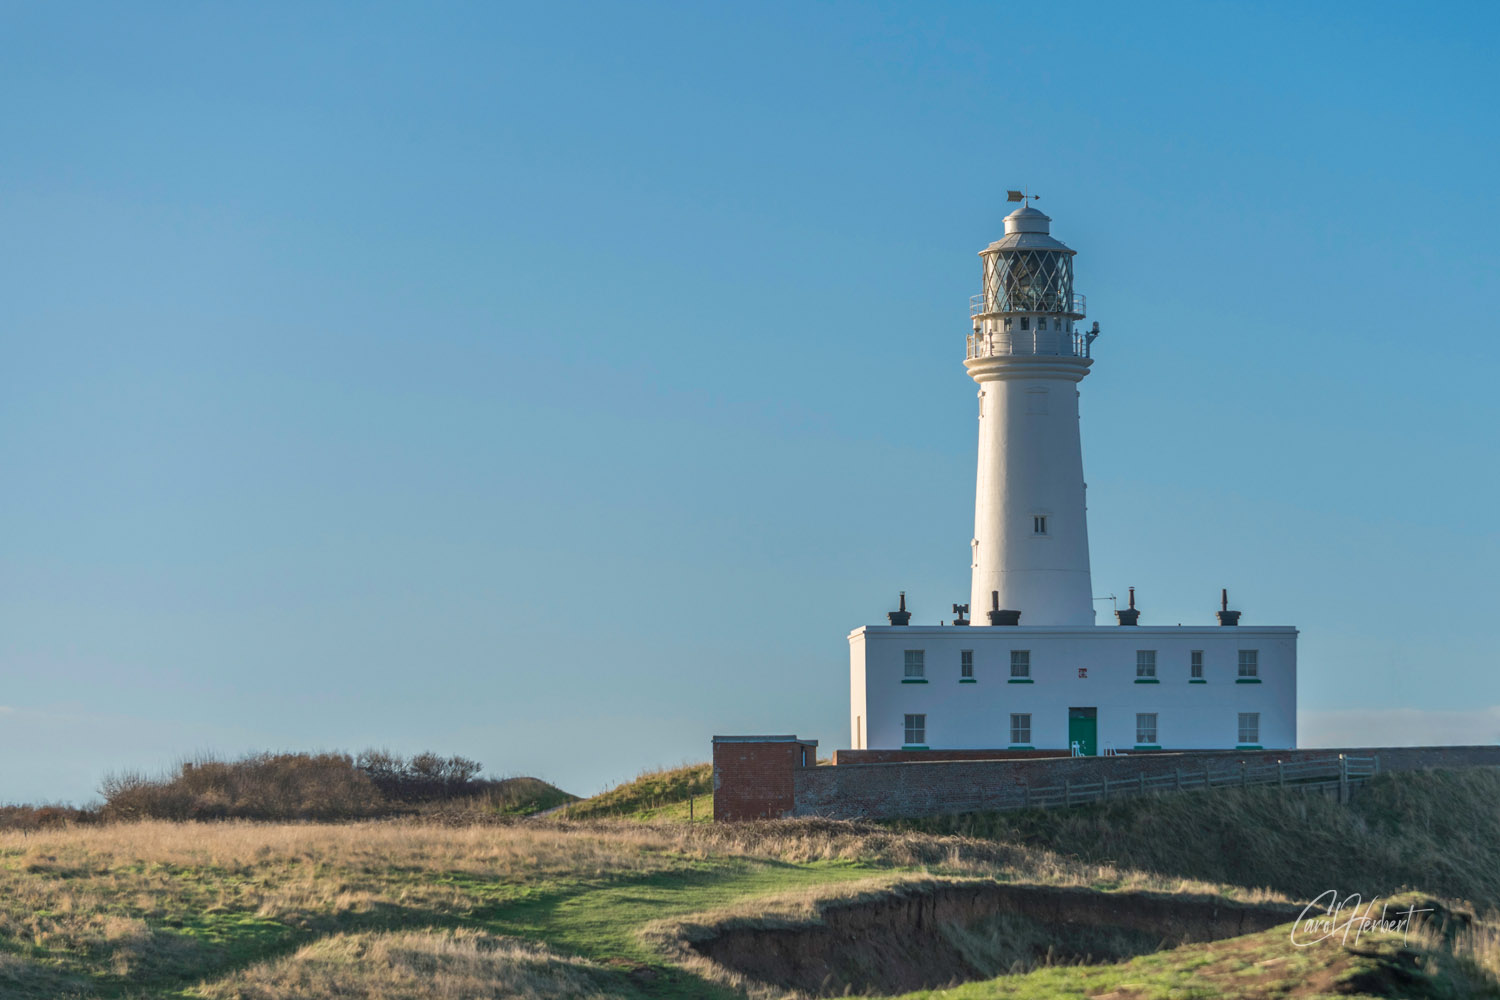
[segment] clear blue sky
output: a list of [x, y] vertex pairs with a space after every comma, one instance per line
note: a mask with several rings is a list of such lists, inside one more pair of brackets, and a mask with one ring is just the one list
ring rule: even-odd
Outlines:
[[975, 445], [973, 389], [961, 365], [980, 248], [1000, 234], [1005, 188], [1029, 184], [1077, 257], [1078, 286], [1104, 330], [1082, 404], [1096, 593], [1138, 588], [1146, 622], [1208, 622], [1224, 585], [1250, 621], [1300, 625], [1304, 742], [1500, 739], [1496, 426], [1497, 106], [1493, 65], [1500, 9], [1491, 4], [7, 4], [0, 13], [0, 800], [90, 799], [105, 770], [161, 766], [193, 750], [383, 747], [465, 753], [498, 773], [535, 773], [583, 794], [652, 766], [706, 758], [713, 732], [789, 732], [846, 745], [847, 631], [879, 620], [901, 588], [925, 622], [967, 596]]

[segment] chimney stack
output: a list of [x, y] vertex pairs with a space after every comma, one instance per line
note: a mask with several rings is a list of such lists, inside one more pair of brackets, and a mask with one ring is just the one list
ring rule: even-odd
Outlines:
[[996, 589], [992, 594], [992, 607], [988, 614], [990, 626], [1019, 626], [1020, 610], [1002, 610], [999, 606], [999, 593]]
[[906, 608], [905, 592], [901, 590], [900, 595], [900, 603], [899, 610], [886, 613], [890, 626], [908, 626], [910, 621], [911, 615]]
[[1140, 612], [1136, 609], [1134, 587], [1129, 587], [1129, 606], [1127, 610], [1116, 610], [1117, 625], [1126, 626], [1138, 626]]
[[1216, 614], [1219, 626], [1238, 626], [1241, 612], [1237, 610], [1233, 611], [1229, 610], [1227, 596], [1227, 588], [1222, 588], [1221, 593], [1221, 610]]

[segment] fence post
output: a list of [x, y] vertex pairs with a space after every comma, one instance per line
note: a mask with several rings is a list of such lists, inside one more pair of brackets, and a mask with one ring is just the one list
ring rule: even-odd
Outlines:
[[694, 800], [690, 791], [689, 798], [689, 814], [690, 823], [694, 821]]
[[1029, 782], [1029, 780], [1023, 784], [1023, 806], [1029, 808], [1031, 804], [1031, 796]]
[[1183, 787], [1182, 769], [1178, 765], [1175, 769], [1176, 790], [1181, 791]]
[[1204, 787], [1206, 791], [1211, 788], [1211, 778], [1209, 768], [1205, 765], [1204, 772]]
[[1242, 787], [1248, 787], [1248, 767], [1247, 762], [1241, 760], [1241, 781]]
[[1348, 774], [1348, 764], [1347, 757], [1343, 754], [1339, 754], [1339, 774], [1338, 801], [1342, 804], [1347, 803], [1349, 797]]
[[1064, 790], [1064, 807], [1071, 806], [1072, 802], [1071, 797], [1070, 779], [1064, 778], [1063, 784]]
[[1378, 754], [1373, 756], [1373, 767], [1372, 776], [1378, 776], [1380, 772], [1380, 760]]
[[1144, 771], [1138, 772], [1140, 794], [1145, 795], [1147, 788], [1146, 777]]

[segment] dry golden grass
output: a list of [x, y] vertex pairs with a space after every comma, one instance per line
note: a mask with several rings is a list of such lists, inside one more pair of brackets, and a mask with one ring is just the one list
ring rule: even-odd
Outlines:
[[540, 944], [462, 929], [450, 931], [334, 935], [307, 945], [286, 958], [254, 965], [222, 980], [198, 987], [192, 994], [211, 1000], [283, 1000], [307, 997], [334, 997], [350, 1000], [546, 1000], [553, 998], [603, 999], [594, 979], [600, 968], [584, 960], [558, 955]]
[[434, 932], [509, 906], [529, 893], [576, 893], [625, 882], [771, 862], [799, 866], [833, 862], [826, 881], [845, 881], [854, 873], [844, 866], [1102, 888], [1222, 894], [1241, 899], [1267, 898], [1263, 893], [1064, 858], [1040, 848], [970, 838], [895, 831], [874, 825], [813, 820], [752, 824], [645, 824], [630, 820], [577, 822], [544, 820], [468, 827], [397, 819], [336, 825], [231, 822], [202, 824], [154, 821], [0, 833], [0, 954], [23, 952], [26, 958], [0, 958], [0, 994], [45, 998], [103, 987], [106, 993], [143, 983], [188, 985], [326, 936], [401, 931]]

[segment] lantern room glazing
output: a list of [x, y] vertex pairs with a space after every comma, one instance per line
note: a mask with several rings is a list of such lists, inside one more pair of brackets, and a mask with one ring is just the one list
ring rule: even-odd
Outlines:
[[974, 330], [969, 339], [968, 357], [1022, 354], [1087, 357], [1090, 337], [1075, 333], [1074, 322], [1086, 315], [1084, 297], [1074, 292], [1073, 250], [1049, 235], [1050, 218], [1029, 205], [1011, 213], [1005, 220], [1005, 236], [982, 251], [983, 292], [971, 298], [970, 309]]

